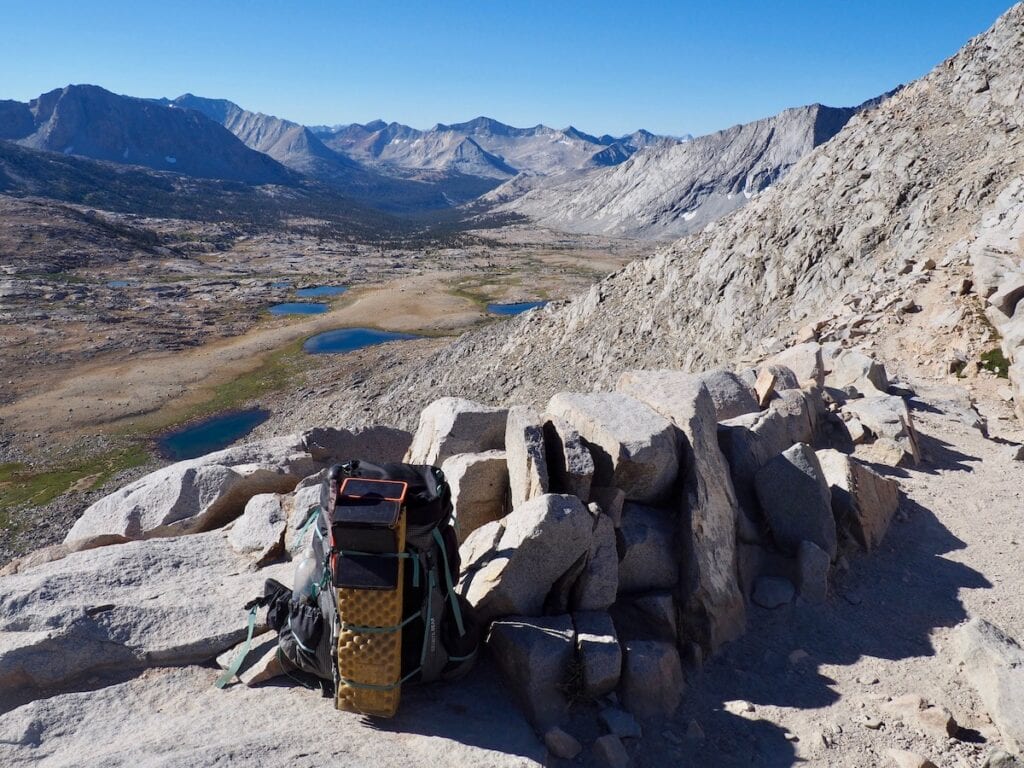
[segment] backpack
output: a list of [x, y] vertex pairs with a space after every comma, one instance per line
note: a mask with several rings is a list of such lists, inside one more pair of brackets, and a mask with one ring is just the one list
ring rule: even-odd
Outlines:
[[[338, 680], [336, 649], [341, 623], [332, 582], [332, 551], [328, 510], [333, 506], [330, 502], [344, 478], [399, 481], [409, 485], [405, 498], [406, 526], [403, 579], [403, 609], [401, 655], [401, 676], [399, 684], [461, 678], [471, 669], [479, 647], [479, 628], [470, 605], [454, 590], [461, 566], [456, 532], [453, 526], [451, 495], [443, 474], [437, 467], [394, 463], [379, 465], [355, 460], [332, 467], [321, 489], [320, 505], [312, 507], [292, 549], [303, 542], [308, 533], [318, 579], [309, 596], [298, 596], [274, 579], [266, 580], [264, 595], [245, 605], [250, 612], [250, 639], [257, 609], [267, 607], [267, 624], [278, 633], [278, 651], [292, 666], [320, 680], [325, 695], [330, 695]], [[221, 688], [238, 672], [247, 646], [217, 682]]]

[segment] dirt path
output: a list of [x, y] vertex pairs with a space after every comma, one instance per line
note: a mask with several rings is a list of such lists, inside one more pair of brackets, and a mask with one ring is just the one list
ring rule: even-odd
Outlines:
[[215, 387], [256, 369], [269, 353], [316, 332], [346, 326], [369, 326], [388, 330], [442, 333], [466, 327], [485, 318], [471, 299], [451, 294], [447, 281], [455, 275], [437, 272], [377, 285], [353, 288], [336, 310], [306, 318], [272, 320], [241, 336], [222, 340], [189, 351], [136, 356], [129, 359], [101, 360], [36, 383], [35, 393], [0, 408], [0, 418], [11, 431], [59, 433], [68, 440], [84, 432], [110, 431], [125, 427], [128, 422], [146, 414], [153, 423], [174, 421], [174, 417], [209, 399]]
[[[1021, 432], [1004, 402], [982, 402], [994, 439], [988, 439], [968, 423], [972, 418], [960, 387], [919, 385], [913, 413], [928, 461], [913, 471], [895, 470], [904, 492], [899, 516], [878, 552], [850, 558], [849, 571], [837, 578], [828, 602], [821, 606], [797, 605], [771, 611], [752, 606], [747, 634], [709, 662], [694, 681], [673, 721], [645, 731], [636, 765], [663, 767], [669, 754], [685, 765], [744, 766], [892, 766], [886, 752], [890, 747], [914, 751], [941, 766], [980, 766], [999, 739], [973, 692], [957, 674], [947, 648], [950, 629], [972, 615], [980, 615], [1020, 639], [1024, 634], [1024, 462], [1011, 460], [1006, 439], [1021, 440]], [[950, 710], [963, 730], [957, 739], [928, 736], [911, 727], [885, 708], [888, 699], [914, 692]], [[749, 701], [752, 710], [739, 715], [726, 710], [725, 701]], [[698, 723], [703, 738], [685, 738], [692, 721]]]

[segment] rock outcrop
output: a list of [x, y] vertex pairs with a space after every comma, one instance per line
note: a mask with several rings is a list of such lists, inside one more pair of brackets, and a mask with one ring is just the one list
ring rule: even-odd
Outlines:
[[976, 618], [957, 628], [954, 639], [956, 659], [967, 679], [981, 698], [989, 715], [1000, 731], [1005, 745], [1018, 755], [1024, 758], [1024, 651], [1018, 643], [996, 627], [983, 620]]

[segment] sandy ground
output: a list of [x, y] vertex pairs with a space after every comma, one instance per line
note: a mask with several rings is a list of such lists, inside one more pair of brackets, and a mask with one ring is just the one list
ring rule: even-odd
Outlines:
[[174, 415], [210, 398], [213, 388], [259, 367], [266, 354], [319, 331], [348, 326], [368, 326], [388, 330], [445, 333], [485, 319], [474, 301], [451, 293], [445, 281], [455, 276], [448, 273], [435, 273], [377, 285], [353, 288], [333, 311], [304, 318], [267, 321], [243, 336], [226, 339], [183, 352], [143, 355], [120, 361], [98, 360], [61, 377], [48, 376], [34, 385], [38, 392], [0, 408], [0, 418], [14, 431], [25, 432], [51, 425], [58, 417], [63, 435], [71, 437], [82, 431], [112, 430], [130, 426], [137, 417], [161, 411], [153, 421], [171, 421]]
[[[637, 766], [693, 765], [708, 766], [891, 766], [888, 748], [911, 750], [941, 766], [981, 766], [1000, 740], [973, 691], [957, 672], [949, 650], [950, 629], [975, 614], [1024, 641], [1024, 462], [1010, 459], [1010, 447], [1024, 437], [1007, 404], [991, 398], [979, 399], [979, 409], [988, 417], [991, 440], [966, 423], [963, 386], [913, 381], [918, 393], [913, 414], [927, 459], [919, 468], [887, 471], [902, 484], [901, 512], [878, 551], [849, 558], [849, 571], [838, 574], [826, 605], [796, 605], [774, 610], [751, 607], [747, 634], [693, 675], [683, 705], [671, 721], [649, 724], [635, 754]], [[955, 739], [922, 734], [885, 708], [889, 699], [913, 692], [950, 710], [961, 728]], [[738, 715], [726, 710], [726, 702], [739, 700], [750, 703], [749, 711]]]

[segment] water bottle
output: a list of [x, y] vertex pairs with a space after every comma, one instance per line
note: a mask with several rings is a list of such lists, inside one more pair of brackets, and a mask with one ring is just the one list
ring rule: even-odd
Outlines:
[[313, 602], [316, 597], [314, 590], [319, 583], [318, 574], [318, 567], [312, 545], [308, 545], [304, 550], [296, 566], [293, 584], [293, 600], [300, 602]]

